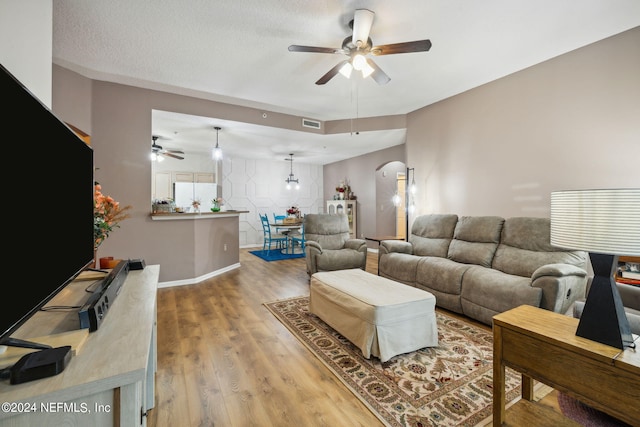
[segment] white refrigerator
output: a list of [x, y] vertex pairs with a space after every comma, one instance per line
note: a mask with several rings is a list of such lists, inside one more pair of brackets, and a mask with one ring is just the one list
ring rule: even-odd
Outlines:
[[209, 212], [213, 204], [211, 201], [217, 197], [217, 184], [213, 183], [199, 183], [177, 182], [174, 185], [174, 199], [176, 207], [182, 207], [189, 212], [193, 212], [192, 202], [195, 200], [200, 200], [200, 212]]

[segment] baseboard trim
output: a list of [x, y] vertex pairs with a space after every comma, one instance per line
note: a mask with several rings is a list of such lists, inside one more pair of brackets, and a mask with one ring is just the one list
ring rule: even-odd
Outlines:
[[237, 263], [226, 267], [206, 274], [192, 279], [186, 279], [174, 281], [164, 282], [158, 282], [158, 288], [166, 288], [170, 287], [179, 286], [191, 285], [199, 283], [212, 277], [214, 277], [224, 273], [235, 269], [240, 268], [241, 264]]

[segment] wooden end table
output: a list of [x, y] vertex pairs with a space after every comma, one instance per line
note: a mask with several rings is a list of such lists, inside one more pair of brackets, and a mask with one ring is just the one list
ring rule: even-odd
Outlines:
[[[494, 352], [493, 367], [493, 426], [501, 426], [505, 421], [505, 366], [522, 373], [522, 399], [533, 400], [533, 379], [537, 380], [632, 425], [638, 425], [640, 415], [640, 350], [629, 348], [622, 350], [580, 337], [575, 335], [579, 319], [531, 306], [523, 305], [493, 317]], [[638, 337], [634, 335], [636, 345], [640, 344]]]

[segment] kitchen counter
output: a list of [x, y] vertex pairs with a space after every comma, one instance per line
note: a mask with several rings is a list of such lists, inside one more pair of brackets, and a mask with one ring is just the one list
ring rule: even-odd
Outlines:
[[242, 210], [229, 210], [225, 211], [214, 212], [188, 213], [152, 213], [151, 216], [152, 220], [190, 220], [213, 219], [230, 217], [237, 216], [243, 213], [247, 213], [250, 211]]

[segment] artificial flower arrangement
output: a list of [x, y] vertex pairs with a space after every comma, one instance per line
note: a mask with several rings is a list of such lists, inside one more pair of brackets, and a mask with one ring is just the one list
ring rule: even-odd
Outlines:
[[297, 207], [293, 206], [290, 208], [288, 208], [286, 212], [291, 216], [294, 216], [299, 217], [300, 213], [299, 209]]
[[200, 208], [201, 203], [199, 199], [196, 199], [192, 201], [192, 206], [194, 210], [198, 211]]
[[339, 185], [336, 187], [336, 191], [341, 199], [346, 199], [349, 197], [350, 191], [350, 187], [347, 180], [346, 179], [341, 181]]
[[212, 199], [212, 205], [213, 205], [211, 209], [212, 212], [219, 212], [223, 203], [223, 199], [219, 197], [218, 198]]
[[102, 192], [102, 187], [98, 182], [94, 182], [94, 249], [97, 249], [113, 230], [114, 228], [119, 227], [119, 222], [129, 217], [127, 211], [132, 207], [128, 205], [123, 207], [110, 196], [105, 196]]

